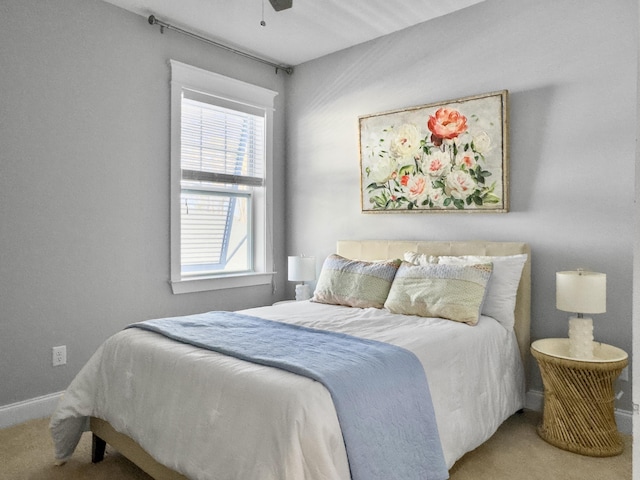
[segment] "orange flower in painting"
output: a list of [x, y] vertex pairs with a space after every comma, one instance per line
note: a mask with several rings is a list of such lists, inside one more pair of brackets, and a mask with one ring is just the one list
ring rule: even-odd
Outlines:
[[466, 117], [456, 110], [446, 108], [442, 107], [436, 111], [434, 115], [430, 116], [427, 124], [430, 131], [437, 137], [444, 139], [452, 139], [456, 137], [467, 130], [467, 121]]

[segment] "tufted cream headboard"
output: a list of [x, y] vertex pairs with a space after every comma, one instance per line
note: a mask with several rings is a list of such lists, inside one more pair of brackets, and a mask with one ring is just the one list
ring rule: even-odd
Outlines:
[[464, 241], [430, 241], [340, 240], [337, 244], [337, 253], [347, 258], [371, 261], [396, 258], [403, 258], [405, 251], [413, 251], [435, 256], [448, 255], [512, 255], [524, 253], [528, 254], [528, 258], [525, 264], [518, 290], [515, 311], [515, 324], [514, 328], [526, 372], [527, 360], [529, 356], [530, 340], [531, 277], [531, 256], [529, 244], [514, 242]]

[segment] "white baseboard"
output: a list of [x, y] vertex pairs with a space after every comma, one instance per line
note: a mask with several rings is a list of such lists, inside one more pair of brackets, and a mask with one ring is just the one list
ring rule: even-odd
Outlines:
[[[618, 428], [621, 433], [631, 435], [633, 430], [633, 413], [630, 411], [615, 409], [615, 416]], [[526, 393], [525, 404], [525, 408], [536, 411], [542, 411], [543, 407], [543, 392], [535, 390], [530, 390]]]
[[0, 429], [8, 427], [31, 420], [50, 416], [53, 412], [60, 398], [64, 392], [59, 392], [7, 405], [0, 407]]

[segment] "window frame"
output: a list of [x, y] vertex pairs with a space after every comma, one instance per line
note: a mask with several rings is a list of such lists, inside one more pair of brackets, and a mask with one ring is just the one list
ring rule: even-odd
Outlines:
[[[171, 75], [171, 105], [170, 228], [170, 283], [174, 294], [254, 286], [271, 284], [273, 280], [273, 243], [272, 228], [273, 206], [272, 196], [273, 130], [274, 100], [277, 92], [179, 62], [170, 59]], [[181, 260], [181, 207], [180, 203], [182, 174], [181, 165], [181, 140], [182, 94], [183, 88], [218, 98], [228, 104], [245, 105], [265, 111], [265, 145], [264, 186], [254, 190], [252, 207], [253, 241], [252, 249], [253, 261], [253, 271], [238, 273], [219, 273], [208, 276], [186, 277], [182, 275]]]

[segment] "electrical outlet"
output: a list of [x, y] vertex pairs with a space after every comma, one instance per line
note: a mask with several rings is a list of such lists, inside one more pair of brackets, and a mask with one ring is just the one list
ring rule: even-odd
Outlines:
[[628, 381], [629, 380], [628, 367], [627, 365], [622, 371], [620, 375], [620, 380], [624, 381]]
[[67, 357], [66, 346], [57, 346], [52, 348], [52, 366], [58, 366], [65, 365], [67, 361]]

